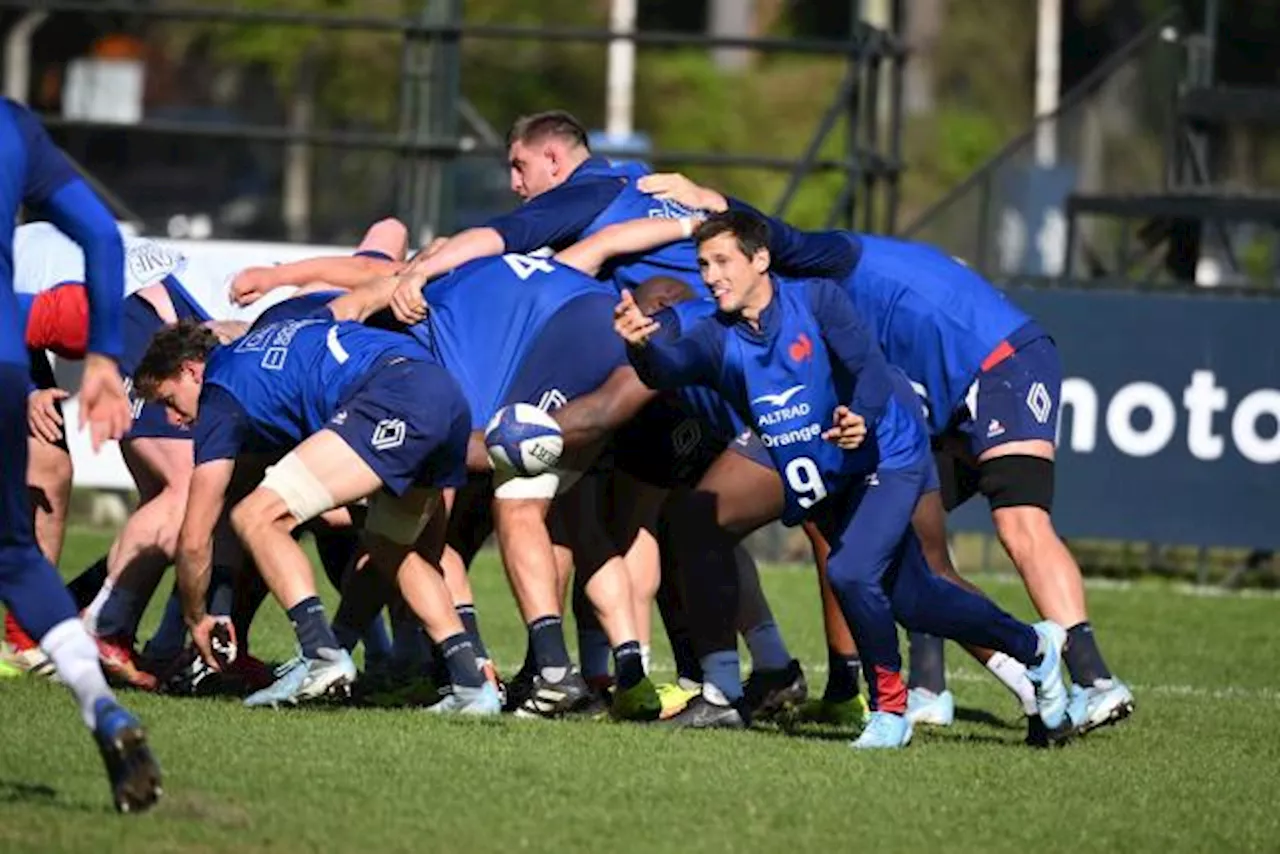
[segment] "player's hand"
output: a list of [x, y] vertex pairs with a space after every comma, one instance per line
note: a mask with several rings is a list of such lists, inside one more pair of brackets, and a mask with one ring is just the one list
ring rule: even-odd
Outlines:
[[851, 411], [848, 407], [842, 405], [836, 407], [833, 417], [833, 427], [823, 433], [823, 438], [835, 444], [843, 450], [854, 450], [862, 444], [867, 434], [867, 428], [866, 423], [862, 416]]
[[445, 236], [439, 236], [432, 240], [431, 243], [421, 252], [425, 257], [429, 257], [437, 252], [442, 246], [448, 242], [450, 238]]
[[657, 321], [641, 312], [630, 290], [624, 289], [621, 296], [621, 300], [614, 308], [614, 329], [630, 346], [644, 347], [661, 326]]
[[232, 281], [230, 291], [230, 297], [235, 304], [243, 306], [251, 304], [281, 284], [276, 281], [274, 267], [248, 267], [236, 275]]
[[641, 177], [637, 183], [637, 188], [659, 199], [671, 201], [689, 209], [720, 212], [728, 208], [727, 200], [718, 192], [702, 187], [680, 173], [656, 173]]
[[205, 663], [216, 671], [220, 671], [235, 660], [238, 646], [233, 623], [226, 617], [217, 617], [207, 614], [190, 628], [191, 637], [193, 642]]
[[33, 391], [28, 397], [28, 416], [31, 435], [52, 446], [63, 438], [63, 419], [57, 408], [56, 403], [69, 397], [69, 393], [59, 387]]
[[119, 439], [128, 430], [132, 420], [130, 404], [115, 361], [100, 354], [91, 353], [85, 358], [83, 375], [79, 397], [79, 429], [90, 424], [92, 448], [97, 451], [106, 440]]
[[400, 274], [400, 281], [391, 297], [390, 306], [395, 317], [403, 323], [408, 324], [418, 323], [427, 317], [427, 307], [422, 290], [425, 281], [422, 277], [412, 272]]

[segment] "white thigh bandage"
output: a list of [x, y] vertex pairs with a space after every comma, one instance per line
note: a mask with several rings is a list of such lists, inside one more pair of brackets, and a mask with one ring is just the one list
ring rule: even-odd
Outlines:
[[300, 525], [336, 506], [333, 497], [327, 488], [306, 466], [293, 451], [283, 457], [275, 465], [268, 467], [260, 486], [276, 493], [284, 502], [290, 513]]
[[371, 498], [364, 529], [399, 545], [413, 545], [416, 541], [440, 503], [441, 493], [439, 489], [414, 487], [398, 498], [384, 492], [378, 492]]
[[510, 471], [497, 471], [494, 475], [494, 497], [500, 499], [550, 499], [566, 492], [582, 478], [582, 472], [552, 470], [532, 477], [521, 477]]

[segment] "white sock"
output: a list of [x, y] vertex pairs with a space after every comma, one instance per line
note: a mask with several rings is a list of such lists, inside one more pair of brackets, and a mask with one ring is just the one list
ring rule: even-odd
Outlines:
[[1009, 689], [1022, 704], [1025, 714], [1029, 716], [1038, 713], [1034, 684], [1026, 677], [1027, 667], [1002, 652], [995, 652], [985, 665], [1005, 687]]
[[641, 644], [641, 652], [642, 666], [646, 675], [650, 674], [651, 660], [651, 647], [647, 644]]
[[90, 603], [85, 609], [81, 619], [87, 631], [92, 635], [97, 635], [97, 621], [101, 611], [114, 589], [114, 581], [108, 578]]
[[80, 704], [83, 720], [90, 729], [94, 728], [95, 720], [94, 707], [97, 701], [103, 698], [114, 699], [100, 666], [97, 647], [80, 621], [73, 618], [61, 622], [48, 631], [40, 641], [40, 646], [55, 664], [59, 677], [71, 690]]

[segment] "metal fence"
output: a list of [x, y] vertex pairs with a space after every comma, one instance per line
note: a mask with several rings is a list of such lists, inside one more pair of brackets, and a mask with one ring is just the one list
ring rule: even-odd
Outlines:
[[[401, 57], [399, 79], [384, 82], [399, 91], [394, 128], [321, 129], [301, 123], [269, 126], [207, 116], [169, 118], [146, 116], [132, 124], [113, 124], [43, 115], [49, 127], [91, 142], [70, 148], [94, 172], [91, 141], [117, 134], [132, 141], [149, 135], [168, 147], [211, 144], [265, 146], [294, 153], [341, 149], [360, 152], [380, 166], [361, 183], [393, 189], [395, 211], [416, 233], [449, 231], [456, 226], [451, 191], [460, 167], [504, 176], [505, 149], [492, 133], [480, 136], [459, 132], [459, 113], [466, 117], [466, 105], [460, 97], [461, 45], [466, 40], [498, 40], [547, 44], [604, 43], [622, 39], [647, 49], [696, 48], [741, 48], [764, 54], [808, 54], [840, 58], [848, 69], [803, 151], [791, 157], [749, 152], [654, 151], [643, 156], [656, 166], [685, 168], [707, 166], [759, 169], [790, 174], [776, 207], [784, 213], [805, 176], [833, 173], [842, 175], [842, 187], [831, 208], [829, 220], [883, 231], [896, 215], [901, 130], [900, 103], [906, 51], [896, 31], [902, 20], [902, 0], [892, 2], [895, 26], [882, 30], [860, 21], [860, 0], [851, 0], [853, 26], [847, 35], [826, 39], [712, 37], [702, 34], [643, 31], [621, 34], [604, 29], [463, 23], [463, 0], [425, 0], [422, 13], [413, 19], [200, 6], [140, 5], [130, 0], [0, 0], [0, 8], [25, 15], [9, 34], [9, 53], [20, 55], [34, 24], [55, 27], [69, 15], [109, 15], [117, 19], [195, 25], [223, 24], [297, 28], [301, 39], [309, 33], [366, 30], [398, 39]], [[336, 239], [335, 231], [294, 230], [260, 236], [322, 241]], [[844, 142], [839, 156], [822, 156], [824, 144], [838, 132]], [[348, 164], [312, 161], [310, 171], [330, 174]], [[134, 200], [117, 192], [117, 205], [125, 215]], [[634, 151], [599, 149], [606, 156], [635, 156]], [[882, 87], [890, 101], [886, 110], [880, 102]], [[279, 185], [287, 170], [269, 179]], [[328, 192], [320, 183], [313, 192]]]
[[[942, 247], [998, 283], [1031, 277], [1058, 278], [1066, 266], [1067, 236], [1066, 201], [1069, 194], [1102, 191], [1158, 191], [1165, 185], [1169, 143], [1175, 131], [1175, 99], [1183, 73], [1183, 49], [1178, 31], [1179, 15], [1171, 13], [1155, 21], [1063, 98], [1059, 109], [1007, 144], [992, 160], [904, 229], [905, 236]], [[1127, 238], [1119, 229], [1091, 226], [1076, 250], [1090, 258], [1112, 257], [1113, 245]], [[1047, 128], [1053, 139], [1051, 159], [1037, 148], [1037, 137]], [[1087, 263], [1075, 265], [1077, 270], [1089, 268]]]

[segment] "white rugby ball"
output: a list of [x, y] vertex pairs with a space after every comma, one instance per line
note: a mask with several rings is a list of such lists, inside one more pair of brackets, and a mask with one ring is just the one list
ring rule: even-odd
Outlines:
[[563, 450], [563, 436], [557, 423], [548, 413], [528, 403], [517, 403], [501, 408], [493, 417], [485, 430], [485, 439], [490, 458], [497, 471], [513, 473], [521, 477], [529, 477], [544, 473], [558, 467]]

